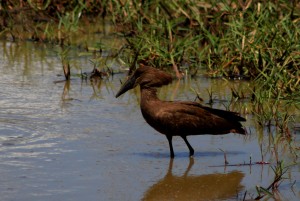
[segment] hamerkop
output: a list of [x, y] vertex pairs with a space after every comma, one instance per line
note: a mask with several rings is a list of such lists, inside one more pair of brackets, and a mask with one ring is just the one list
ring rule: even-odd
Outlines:
[[240, 121], [245, 121], [245, 119], [239, 116], [234, 112], [206, 107], [196, 102], [182, 101], [163, 101], [157, 98], [157, 88], [172, 82], [172, 76], [160, 70], [150, 67], [141, 65], [127, 80], [116, 95], [116, 99], [118, 97], [127, 91], [139, 85], [140, 85], [141, 95], [141, 100], [140, 105], [142, 114], [147, 123], [160, 133], [166, 135], [169, 143], [170, 153], [170, 157], [174, 159], [174, 154], [172, 142], [172, 136], [180, 136], [185, 142], [189, 149], [190, 156], [194, 156], [194, 150], [187, 139], [187, 135], [202, 135], [207, 134], [220, 135], [230, 133], [234, 133], [245, 134], [245, 131], [242, 127]]

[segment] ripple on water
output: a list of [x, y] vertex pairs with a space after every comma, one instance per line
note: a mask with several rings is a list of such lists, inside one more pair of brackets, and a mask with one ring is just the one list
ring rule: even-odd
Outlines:
[[[0, 155], [0, 163], [10, 164], [8, 160], [13, 159], [24, 157], [26, 158], [31, 157], [36, 157], [40, 155], [50, 148], [56, 145], [54, 138], [49, 132], [47, 128], [49, 128], [49, 123], [42, 120], [35, 119], [23, 117], [14, 117], [6, 118], [2, 116], [0, 118], [0, 122], [1, 126], [0, 131], [0, 152], [3, 152]], [[15, 165], [15, 163], [10, 163]]]
[[[53, 117], [58, 117], [53, 113], [55, 112], [51, 106], [45, 107], [41, 107], [40, 104], [43, 100], [33, 98], [30, 100], [25, 93], [24, 97], [16, 102], [11, 100], [13, 95], [7, 96], [6, 99], [0, 101], [1, 105], [0, 118], [0, 164], [4, 165], [25, 167], [34, 165], [27, 158], [34, 158], [38, 160], [48, 160], [50, 154], [57, 154], [59, 151], [55, 147], [59, 141], [57, 137], [58, 131], [54, 124], [55, 120]], [[45, 104], [49, 104], [47, 101]]]

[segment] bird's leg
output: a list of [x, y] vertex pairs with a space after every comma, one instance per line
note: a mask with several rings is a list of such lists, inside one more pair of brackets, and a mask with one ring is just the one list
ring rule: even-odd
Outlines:
[[194, 154], [194, 150], [188, 141], [186, 137], [187, 136], [181, 136], [185, 142], [189, 149], [190, 153], [190, 156], [191, 158]]
[[192, 157], [190, 157], [190, 159], [188, 167], [184, 174], [184, 175], [186, 178], [188, 174], [194, 164], [194, 158]]
[[169, 143], [170, 153], [170, 157], [173, 158], [174, 158], [174, 154], [172, 142], [172, 136], [170, 135], [166, 135], [167, 138]]

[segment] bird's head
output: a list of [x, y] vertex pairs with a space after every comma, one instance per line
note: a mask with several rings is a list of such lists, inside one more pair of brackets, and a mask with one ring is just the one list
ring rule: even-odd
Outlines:
[[116, 95], [116, 99], [118, 97], [129, 90], [134, 88], [138, 85], [140, 85], [142, 89], [143, 88], [160, 87], [164, 85], [166, 85], [172, 82], [172, 76], [169, 74], [165, 72], [152, 67], [141, 65], [127, 80], [122, 86]]

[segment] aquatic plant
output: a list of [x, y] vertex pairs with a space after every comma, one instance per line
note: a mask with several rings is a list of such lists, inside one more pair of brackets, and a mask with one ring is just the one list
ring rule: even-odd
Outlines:
[[274, 174], [274, 177], [270, 185], [267, 187], [256, 186], [256, 189], [258, 196], [253, 199], [255, 200], [259, 200], [267, 196], [271, 197], [276, 198], [276, 193], [281, 183], [285, 178], [284, 179], [284, 175], [287, 171], [289, 166], [284, 166], [284, 165], [283, 161], [279, 161], [272, 169]]
[[61, 59], [64, 75], [66, 80], [70, 80], [71, 74], [69, 61], [67, 57], [68, 55], [69, 50], [67, 47], [66, 49], [62, 48], [61, 53], [60, 51], [59, 55]]

